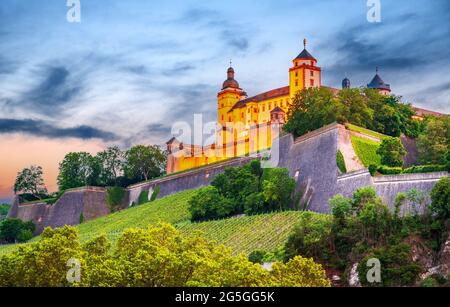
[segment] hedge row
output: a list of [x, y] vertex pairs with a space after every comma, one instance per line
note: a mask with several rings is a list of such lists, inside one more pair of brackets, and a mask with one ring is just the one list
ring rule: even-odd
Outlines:
[[[376, 168], [377, 169], [375, 170], [384, 175], [410, 174], [417, 173], [441, 172], [447, 170], [447, 167], [444, 165], [423, 165], [419, 166], [415, 166], [408, 168], [394, 167], [380, 166]], [[375, 168], [372, 166], [368, 169], [370, 170], [372, 174]]]

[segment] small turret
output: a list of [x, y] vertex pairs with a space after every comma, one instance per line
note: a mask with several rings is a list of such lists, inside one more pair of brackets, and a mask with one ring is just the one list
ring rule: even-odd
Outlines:
[[342, 89], [347, 89], [351, 87], [351, 83], [349, 79], [347, 77], [343, 79], [342, 84]]

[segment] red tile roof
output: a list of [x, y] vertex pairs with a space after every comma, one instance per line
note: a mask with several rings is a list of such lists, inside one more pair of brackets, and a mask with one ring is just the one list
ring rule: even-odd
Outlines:
[[447, 116], [449, 115], [445, 114], [429, 110], [421, 108], [413, 107], [414, 112], [415, 110], [416, 115], [421, 117], [429, 115], [436, 116]]
[[283, 96], [289, 95], [289, 86], [285, 86], [285, 87], [278, 88], [264, 93], [259, 94], [255, 96], [239, 101], [231, 108], [229, 112], [230, 112], [236, 109], [245, 107], [247, 103], [255, 102], [259, 102]]

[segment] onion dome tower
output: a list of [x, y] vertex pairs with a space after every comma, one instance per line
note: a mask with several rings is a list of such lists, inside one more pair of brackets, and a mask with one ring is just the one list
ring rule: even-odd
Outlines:
[[342, 82], [342, 89], [347, 89], [351, 87], [351, 83], [349, 79], [347, 77], [343, 79]]

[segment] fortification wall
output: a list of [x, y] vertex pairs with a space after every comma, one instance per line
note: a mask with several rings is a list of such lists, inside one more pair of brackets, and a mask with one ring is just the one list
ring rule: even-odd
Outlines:
[[149, 191], [149, 199], [154, 191], [158, 186], [160, 190], [158, 198], [167, 196], [181, 191], [198, 188], [204, 186], [209, 185], [214, 178], [214, 177], [223, 172], [225, 168], [230, 167], [243, 165], [256, 158], [248, 157], [243, 157], [204, 167], [194, 170], [173, 175], [163, 178], [131, 186], [127, 190], [127, 204], [130, 205], [138, 202], [139, 195], [144, 191]]
[[332, 124], [294, 140], [291, 135], [286, 135], [279, 140], [280, 146], [280, 158], [277, 166], [288, 168], [291, 176], [296, 178], [298, 191], [305, 193], [304, 199], [308, 201], [308, 210], [325, 213], [329, 211], [328, 200], [338, 193], [350, 198], [356, 190], [362, 187], [372, 186], [376, 189], [377, 195], [381, 197], [386, 204], [393, 209], [395, 198], [399, 192], [406, 192], [414, 189], [424, 192], [427, 198], [433, 187], [442, 177], [449, 176], [447, 172], [420, 174], [413, 174], [372, 177], [366, 168], [340, 175], [336, 163], [337, 148], [342, 148], [342, 136], [346, 134], [344, 125]]
[[290, 175], [296, 179], [297, 183], [297, 190], [304, 193], [308, 202], [308, 209], [317, 212], [329, 212], [327, 203], [328, 199], [333, 196], [333, 188], [336, 184], [338, 172], [336, 161], [338, 133], [338, 125], [334, 124], [320, 129], [294, 140], [292, 135], [287, 135], [281, 138], [279, 142], [279, 160], [278, 167], [283, 167], [288, 168]]
[[51, 205], [43, 203], [21, 204], [15, 202], [8, 216], [12, 218], [18, 218], [25, 221], [33, 221], [36, 226], [36, 234], [41, 233], [45, 227], [50, 227], [54, 228], [61, 227], [65, 225], [79, 225], [81, 214], [83, 214], [84, 220], [87, 221], [109, 214], [110, 211], [106, 203], [106, 189], [95, 187], [85, 187], [66, 191], [55, 204]]
[[[359, 170], [345, 174], [339, 174], [338, 168], [336, 164], [336, 156], [338, 148], [343, 148], [339, 142], [343, 142], [342, 136], [346, 127], [336, 124], [332, 124], [307, 134], [294, 140], [293, 135], [286, 135], [274, 141], [271, 154], [273, 166], [288, 168], [290, 176], [296, 179], [296, 190], [303, 193], [302, 201], [308, 204], [307, 209], [317, 212], [325, 213], [329, 212], [328, 200], [336, 194], [342, 194], [349, 198], [359, 188], [367, 186], [374, 186], [377, 192], [389, 206], [393, 207], [395, 198], [398, 193], [416, 189], [424, 192], [428, 195], [436, 182], [442, 177], [449, 176], [447, 172], [438, 173], [372, 177], [366, 169]], [[17, 198], [9, 213], [9, 217], [15, 217], [26, 221], [31, 219], [37, 226], [36, 233], [40, 233], [46, 226], [57, 227], [79, 224], [81, 213], [86, 221], [109, 214], [110, 210], [106, 202], [106, 188], [86, 187], [67, 191], [53, 206], [42, 203], [26, 204], [19, 204]], [[149, 191], [149, 198], [158, 186], [160, 190], [158, 197], [162, 197], [185, 190], [196, 188], [210, 184], [214, 177], [223, 172], [226, 167], [240, 166], [252, 161], [254, 157], [243, 157], [158, 179], [128, 187], [124, 202], [125, 207], [137, 202], [142, 191]], [[349, 157], [352, 158], [352, 151], [348, 150]]]
[[379, 196], [382, 197], [383, 201], [392, 207], [398, 193], [410, 191], [412, 188], [424, 192], [425, 192], [428, 197], [435, 184], [443, 177], [449, 176], [448, 172], [437, 172], [435, 173], [411, 174], [389, 176], [373, 177], [374, 186]]

